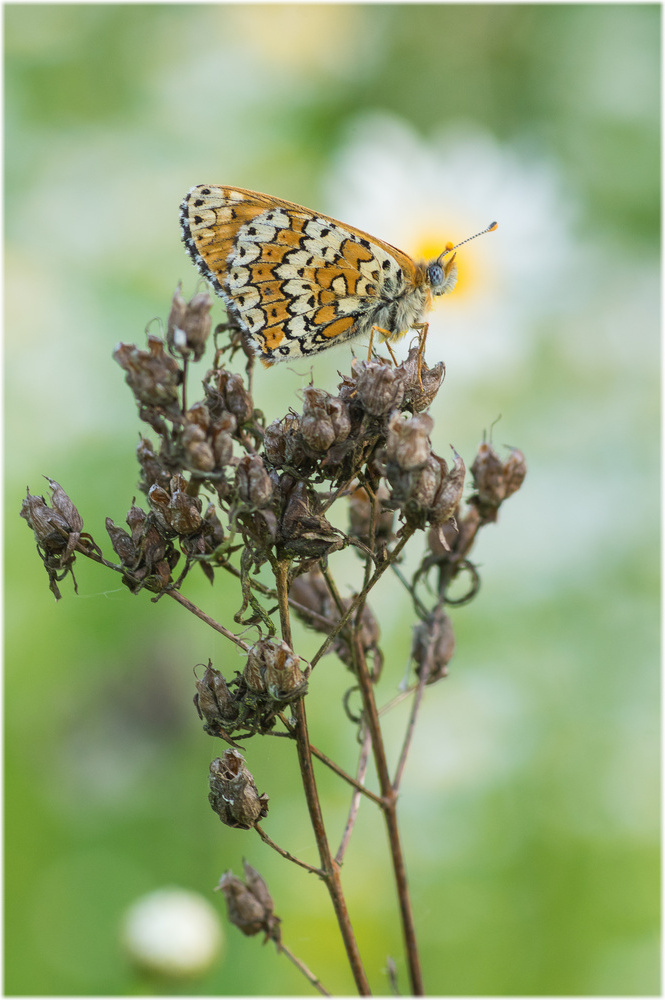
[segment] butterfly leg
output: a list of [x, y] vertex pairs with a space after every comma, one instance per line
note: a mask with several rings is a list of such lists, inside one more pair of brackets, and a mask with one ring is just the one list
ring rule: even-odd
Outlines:
[[419, 330], [419, 343], [417, 361], [417, 371], [418, 379], [421, 390], [423, 390], [423, 386], [421, 372], [425, 344], [429, 327], [429, 323], [423, 323], [421, 324], [415, 324], [414, 328]]
[[376, 331], [384, 336], [384, 343], [390, 355], [396, 368], [399, 365], [396, 357], [390, 346], [388, 338], [394, 336], [391, 332], [383, 328], [376, 326], [372, 326], [371, 330], [368, 357], [368, 362], [371, 358], [371, 354], [374, 332]]

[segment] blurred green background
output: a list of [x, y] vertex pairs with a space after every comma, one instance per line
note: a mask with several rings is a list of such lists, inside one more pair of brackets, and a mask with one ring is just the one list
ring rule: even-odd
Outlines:
[[[194, 183], [228, 183], [261, 190], [317, 208], [415, 253], [470, 235], [496, 217], [501, 227], [459, 253], [460, 288], [433, 313], [427, 360], [446, 360], [448, 377], [435, 405], [434, 448], [444, 456], [451, 441], [469, 463], [494, 421], [493, 441], [521, 447], [530, 465], [526, 483], [479, 540], [482, 592], [454, 617], [458, 645], [448, 679], [429, 690], [401, 795], [403, 834], [428, 992], [461, 995], [645, 995], [659, 992], [659, 6], [655, 4], [5, 5], [5, 555], [5, 993], [22, 995], [191, 994], [201, 995], [310, 994], [312, 990], [285, 959], [227, 926], [225, 954], [205, 974], [182, 983], [148, 981], [132, 968], [118, 941], [124, 910], [146, 892], [173, 884], [202, 893], [226, 917], [213, 885], [244, 856], [265, 875], [288, 943], [334, 993], [354, 992], [324, 888], [244, 832], [223, 828], [207, 804], [207, 763], [224, 748], [205, 735], [191, 705], [193, 665], [211, 659], [228, 674], [242, 667], [234, 652], [172, 602], [128, 595], [115, 576], [78, 561], [78, 597], [67, 580], [57, 606], [19, 510], [26, 486], [47, 494], [44, 473], [62, 482], [105, 551], [104, 516], [122, 523], [136, 489], [138, 417], [111, 351], [118, 340], [143, 343], [145, 324], [167, 312], [178, 279], [191, 296], [198, 280], [179, 242], [178, 203]], [[381, 819], [364, 803], [343, 871], [349, 906], [373, 989], [387, 994], [386, 957], [395, 956], [403, 990], [408, 990]], [[271, 804], [266, 829], [278, 843], [312, 863], [317, 858], [286, 741], [249, 742], [248, 763]], [[339, 700], [351, 677], [330, 658], [316, 670], [307, 703], [313, 742], [353, 770], [356, 749]], [[352, 353], [344, 346], [314, 360], [257, 374], [256, 400], [271, 420], [283, 414], [310, 379], [333, 391]], [[408, 662], [412, 614], [393, 578], [373, 600], [389, 655], [381, 697], [391, 698]], [[187, 596], [229, 624], [239, 596], [222, 577], [212, 590], [202, 577], [188, 581]], [[330, 838], [340, 838], [350, 800], [346, 788], [320, 771]], [[358, 562], [344, 552], [335, 566], [347, 591], [358, 578]], [[388, 724], [395, 754], [406, 715], [400, 708]], [[299, 652], [312, 655], [316, 638], [298, 631]]]

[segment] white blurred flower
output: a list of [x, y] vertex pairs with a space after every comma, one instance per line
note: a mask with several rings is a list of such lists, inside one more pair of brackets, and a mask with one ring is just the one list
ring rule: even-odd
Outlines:
[[471, 128], [457, 128], [425, 140], [406, 123], [387, 114], [373, 113], [355, 119], [330, 171], [326, 187], [330, 214], [402, 249], [416, 259], [431, 259], [442, 251], [448, 241], [458, 243], [497, 219], [498, 231], [467, 244], [457, 252], [459, 276], [456, 291], [440, 300], [429, 315], [431, 346], [437, 335], [445, 335], [445, 359], [459, 367], [496, 370], [523, 355], [534, 322], [557, 315], [573, 282], [575, 248], [571, 231], [576, 208], [553, 163], [500, 144], [488, 134]]
[[141, 897], [125, 912], [122, 925], [122, 941], [133, 961], [143, 969], [165, 976], [190, 976], [202, 973], [220, 956], [224, 943], [224, 936], [216, 909], [201, 896], [193, 892], [176, 888], [164, 888]]

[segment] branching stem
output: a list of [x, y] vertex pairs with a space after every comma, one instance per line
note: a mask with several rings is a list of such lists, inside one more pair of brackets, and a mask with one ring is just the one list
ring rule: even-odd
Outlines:
[[[332, 856], [324, 822], [312, 764], [312, 756], [309, 739], [304, 699], [300, 699], [293, 704], [293, 713], [295, 720], [295, 736], [302, 781], [313, 831], [315, 836], [321, 864], [321, 877], [327, 886], [340, 929], [351, 969], [359, 994], [368, 996], [371, 992], [349, 916], [342, 888], [339, 865]], [[282, 637], [288, 644], [292, 644], [289, 614], [287, 585], [289, 560], [275, 560], [274, 568], [276, 578]]]

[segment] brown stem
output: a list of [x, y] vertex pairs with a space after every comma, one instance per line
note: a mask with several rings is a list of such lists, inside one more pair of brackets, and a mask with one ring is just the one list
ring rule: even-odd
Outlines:
[[[328, 889], [343, 939], [347, 955], [356, 986], [360, 995], [371, 995], [370, 989], [347, 909], [341, 883], [339, 866], [332, 856], [323, 818], [313, 769], [304, 699], [294, 702], [292, 711], [295, 722], [294, 732], [304, 792], [321, 863], [321, 876]], [[276, 560], [274, 566], [277, 588], [282, 637], [288, 644], [292, 645], [289, 615], [287, 585], [289, 560]]]
[[332, 996], [322, 985], [319, 980], [307, 967], [300, 959], [298, 959], [282, 942], [276, 943], [279, 952], [283, 953], [302, 973], [315, 988], [324, 996]]
[[416, 936], [405, 865], [397, 819], [397, 794], [391, 783], [373, 688], [363, 648], [356, 631], [353, 644], [354, 662], [363, 701], [365, 723], [371, 735], [373, 755], [383, 801], [382, 807], [387, 830], [409, 971], [412, 995], [424, 995], [424, 989]]
[[194, 614], [211, 627], [232, 641], [246, 652], [250, 649], [250, 646], [232, 632], [213, 619], [186, 598], [180, 592], [173, 590], [167, 590], [166, 593], [184, 607]]

